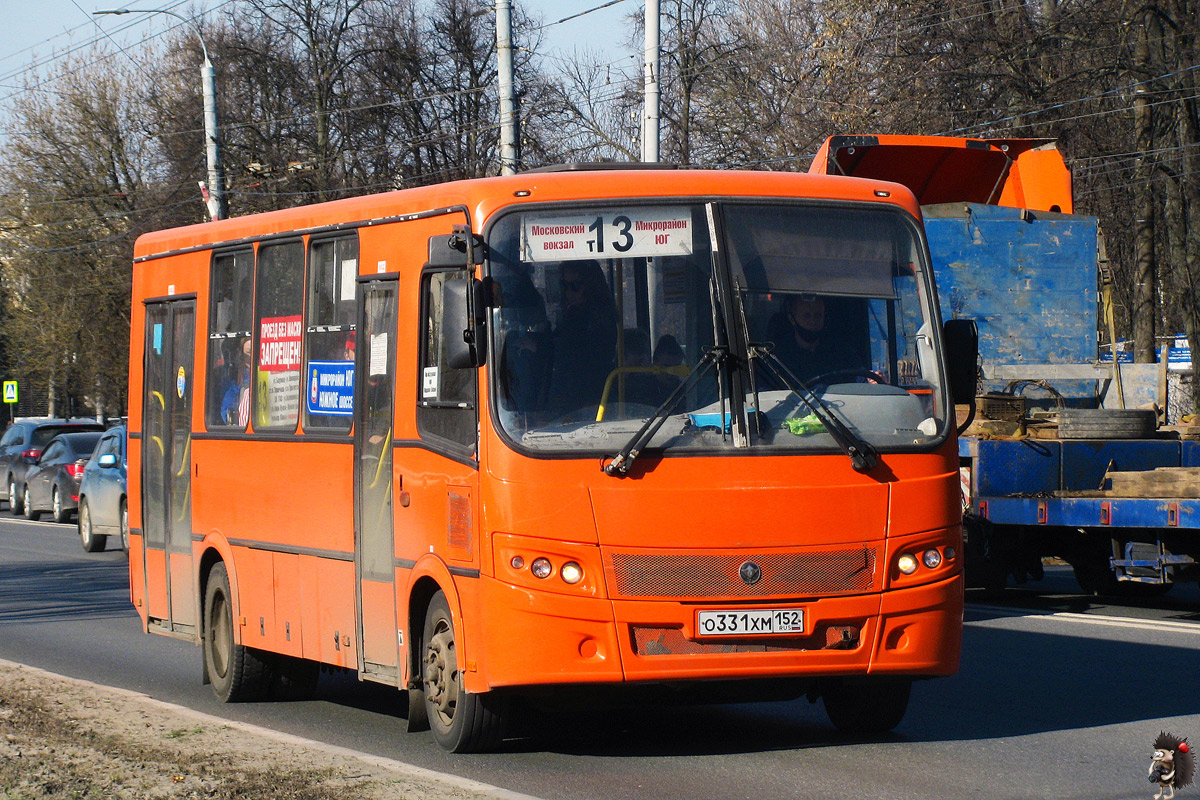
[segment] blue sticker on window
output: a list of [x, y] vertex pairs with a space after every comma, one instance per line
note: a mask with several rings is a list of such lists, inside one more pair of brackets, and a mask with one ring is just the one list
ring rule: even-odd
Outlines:
[[308, 390], [306, 394], [307, 410], [309, 414], [353, 416], [353, 401], [355, 364], [351, 361], [310, 361], [308, 367]]
[[153, 348], [156, 354], [161, 355], [162, 353], [163, 327], [162, 323], [158, 323], [153, 326]]

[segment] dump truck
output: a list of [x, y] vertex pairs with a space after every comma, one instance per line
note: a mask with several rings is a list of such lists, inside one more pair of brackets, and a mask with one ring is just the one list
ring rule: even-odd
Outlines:
[[[912, 190], [921, 204], [943, 319], [974, 319], [979, 331], [979, 387], [975, 407], [964, 414], [960, 452], [963, 480], [968, 582], [997, 592], [1011, 579], [1041, 578], [1044, 557], [1056, 557], [1070, 564], [1083, 591], [1102, 593], [1154, 593], [1200, 575], [1200, 428], [1163, 426], [1153, 403], [1164, 406], [1166, 358], [1158, 365], [1123, 365], [1115, 349], [1109, 272], [1102, 233], [1097, 218], [1075, 213], [1070, 172], [1054, 140], [882, 135], [830, 137], [819, 150], [809, 171], [896, 181]], [[1110, 358], [1100, 357], [1101, 342]]]

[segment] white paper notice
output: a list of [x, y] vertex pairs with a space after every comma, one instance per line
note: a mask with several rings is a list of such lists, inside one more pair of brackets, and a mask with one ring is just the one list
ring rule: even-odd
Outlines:
[[436, 399], [438, 394], [438, 367], [432, 366], [430, 367], [425, 367], [423, 371], [423, 387], [422, 396], [426, 399]]
[[387, 375], [388, 334], [386, 333], [370, 336], [370, 349], [369, 376], [382, 375]]
[[342, 301], [353, 300], [355, 296], [355, 290], [357, 274], [357, 259], [346, 259], [341, 262], [341, 291], [340, 298]]

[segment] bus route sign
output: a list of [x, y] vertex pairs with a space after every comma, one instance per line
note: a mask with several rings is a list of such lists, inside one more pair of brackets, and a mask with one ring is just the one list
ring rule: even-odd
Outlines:
[[18, 402], [18, 381], [3, 381], [3, 402], [11, 404]]

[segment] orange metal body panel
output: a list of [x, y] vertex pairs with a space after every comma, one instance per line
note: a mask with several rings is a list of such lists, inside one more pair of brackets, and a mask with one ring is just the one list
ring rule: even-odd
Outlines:
[[145, 554], [146, 587], [147, 595], [146, 609], [149, 617], [157, 619], [167, 619], [169, 615], [167, 587], [167, 559], [165, 551], [156, 549], [146, 549]]
[[273, 556], [270, 552], [245, 548], [235, 548], [233, 557], [238, 569], [238, 580], [235, 588], [230, 587], [236, 599], [234, 608], [235, 630], [240, 628], [241, 635], [239, 640], [241, 644], [265, 650], [271, 650], [277, 638], [275, 627], [275, 610]]
[[272, 567], [274, 598], [274, 615], [276, 631], [274, 650], [287, 655], [302, 657], [304, 653], [303, 647], [302, 590], [300, 564], [301, 557], [295, 554], [273, 553]]
[[146, 630], [148, 615], [146, 601], [145, 572], [144, 561], [143, 540], [140, 534], [131, 532], [129, 539], [129, 549], [128, 556], [130, 572], [130, 599], [137, 611], [141, 620], [144, 632]]
[[913, 191], [922, 205], [964, 201], [1036, 210], [1074, 213], [1070, 172], [1052, 139], [971, 139], [955, 137], [904, 135], [879, 135], [863, 137], [831, 137], [824, 142], [810, 166], [809, 174], [840, 174], [901, 183]]
[[[879, 574], [888, 576], [900, 544], [961, 547], [957, 491], [957, 451], [952, 440], [936, 453], [887, 456], [890, 476], [862, 477], [842, 455], [666, 458], [629, 480], [603, 476], [595, 458], [536, 460], [513, 451], [491, 427], [484, 370], [480, 371], [479, 469], [413, 445], [394, 449], [395, 588], [369, 584], [361, 603], [365, 615], [394, 602], [398, 639], [365, 642], [369, 661], [379, 646], [392, 657], [400, 646], [400, 681], [410, 679], [407, 647], [420, 621], [410, 621], [409, 598], [418, 581], [433, 580], [446, 592], [458, 634], [457, 645], [468, 691], [518, 685], [897, 671], [939, 675], [955, 668], [962, 606], [961, 576], [952, 565], [932, 583], [898, 586], [895, 590], [788, 601], [805, 608], [813, 625], [851, 624], [860, 636], [854, 649], [810, 648], [728, 654], [710, 652], [657, 655], [635, 652], [632, 626], [673, 627], [689, 635], [699, 604], [670, 600], [614, 599], [604, 561], [615, 547], [703, 552], [879, 545]], [[194, 564], [213, 546], [228, 560], [242, 643], [357, 669], [357, 638], [352, 442], [343, 443], [199, 438], [193, 440], [193, 530], [206, 538], [194, 548]], [[504, 207], [529, 202], [664, 196], [787, 196], [881, 202], [880, 195], [919, 219], [918, 201], [903, 187], [894, 183], [786, 173], [605, 171], [596, 173], [529, 174], [388, 193], [149, 234], [137, 241], [131, 340], [129, 486], [131, 524], [140, 528], [143, 318], [141, 299], [195, 292], [197, 324], [192, 430], [204, 432], [209, 251], [163, 254], [265, 235], [359, 221], [389, 219], [454, 205], [469, 208], [476, 232]], [[429, 220], [380, 222], [360, 228], [359, 273], [400, 272], [394, 439], [417, 445], [419, 271], [427, 256], [426, 239], [464, 220], [454, 214]], [[542, 548], [579, 559], [590, 579], [577, 587], [546, 590], [504, 572], [513, 549]], [[163, 616], [165, 565], [151, 553], [147, 559], [145, 614]], [[140, 558], [131, 557], [131, 595], [140, 596]], [[705, 602], [707, 608], [739, 607], [743, 601]], [[451, 505], [469, 520], [449, 524]]]

